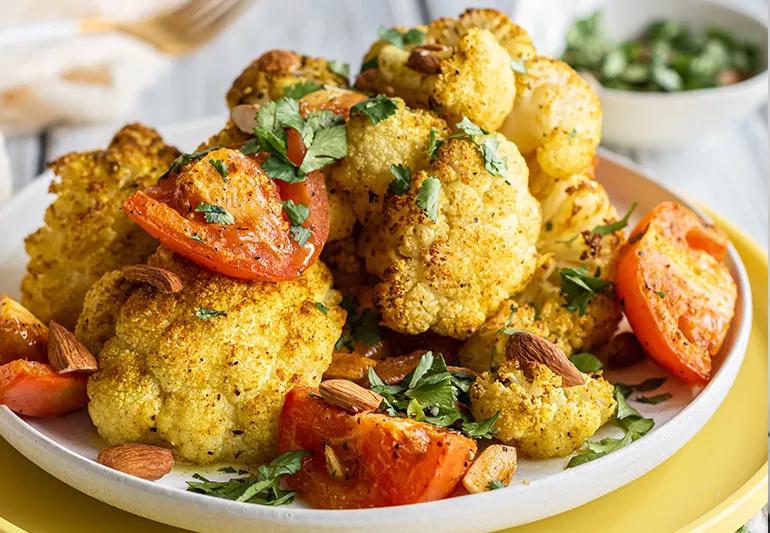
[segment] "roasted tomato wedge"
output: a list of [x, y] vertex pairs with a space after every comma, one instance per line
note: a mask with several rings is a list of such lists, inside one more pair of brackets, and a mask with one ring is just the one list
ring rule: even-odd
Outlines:
[[286, 396], [280, 419], [279, 442], [281, 452], [302, 449], [312, 453], [295, 476], [286, 480], [289, 486], [296, 490], [314, 507], [333, 509], [388, 506], [428, 501], [444, 498], [451, 494], [473, 460], [477, 448], [474, 440], [426, 423], [374, 413], [350, 414], [312, 395], [315, 389], [295, 388]]
[[[303, 182], [291, 184], [271, 180], [260, 166], [266, 155], [248, 156], [236, 149], [223, 148], [214, 150], [160, 181], [155, 187], [132, 195], [123, 206], [129, 217], [168, 248], [209, 269], [231, 277], [249, 280], [278, 281], [296, 278], [316, 260], [328, 236], [329, 224], [328, 203], [323, 175], [319, 172], [309, 173]], [[302, 225], [311, 232], [305, 243], [300, 243], [292, 234], [289, 221], [280, 202], [289, 200], [308, 207], [308, 216]], [[290, 128], [288, 138], [290, 157], [300, 160], [305, 151], [300, 136]]]
[[305, 114], [312, 111], [325, 110], [329, 110], [336, 114], [343, 115], [345, 119], [349, 118], [350, 109], [355, 105], [369, 98], [366, 94], [342, 88], [332, 87], [327, 88], [309, 93], [299, 100], [301, 111]]
[[0, 365], [16, 359], [23, 359], [41, 361], [47, 361], [48, 328], [29, 311], [18, 302], [3, 294], [0, 298]]
[[79, 373], [59, 374], [48, 364], [34, 361], [16, 360], [0, 366], [0, 404], [5, 405], [18, 414], [37, 417], [60, 416], [84, 408], [87, 404], [86, 386], [87, 382], [87, 375]]
[[658, 205], [643, 218], [631, 234], [629, 242], [622, 251], [617, 272], [616, 287], [627, 317], [637, 337], [649, 355], [688, 384], [703, 385], [710, 379], [712, 359], [721, 347], [733, 316], [737, 295], [736, 285], [727, 268], [722, 262], [727, 250], [728, 239], [720, 229], [706, 224], [693, 212], [674, 202], [666, 202]]

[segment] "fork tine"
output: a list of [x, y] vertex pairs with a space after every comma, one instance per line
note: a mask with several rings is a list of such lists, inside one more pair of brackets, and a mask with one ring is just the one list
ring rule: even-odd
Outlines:
[[207, 2], [206, 6], [196, 11], [191, 10], [188, 17], [188, 21], [193, 24], [198, 24], [198, 25], [206, 23], [217, 17], [222, 13], [228, 11], [235, 0], [221, 0], [217, 1], [211, 1]]
[[224, 0], [212, 6], [212, 8], [203, 13], [197, 13], [195, 19], [187, 21], [185, 31], [188, 33], [210, 35], [216, 33], [237, 15], [250, 3], [248, 0]]

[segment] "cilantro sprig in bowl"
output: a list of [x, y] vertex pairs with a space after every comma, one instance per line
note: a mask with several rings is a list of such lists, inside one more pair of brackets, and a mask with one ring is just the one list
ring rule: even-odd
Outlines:
[[696, 0], [653, 0], [644, 2], [618, 0], [605, 3], [595, 18], [591, 12], [581, 15], [565, 38], [564, 59], [593, 83], [603, 105], [603, 139], [607, 144], [641, 148], [661, 148], [672, 147], [706, 134], [723, 129], [758, 107], [767, 98], [767, 25], [762, 19], [732, 7]]

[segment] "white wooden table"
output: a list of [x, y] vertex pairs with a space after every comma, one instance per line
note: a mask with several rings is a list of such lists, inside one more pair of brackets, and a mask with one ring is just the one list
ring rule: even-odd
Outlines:
[[[379, 26], [414, 25], [442, 15], [455, 15], [473, 3], [460, 0], [392, 0], [388, 1], [332, 0], [260, 0], [225, 33], [207, 46], [188, 57], [178, 60], [158, 84], [144, 94], [141, 105], [127, 120], [139, 120], [155, 126], [225, 113], [224, 95], [232, 80], [251, 60], [266, 49], [281, 47], [295, 49], [301, 52], [346, 61], [356, 72], [363, 53], [374, 38]], [[653, 176], [727, 218], [765, 248], [768, 238], [768, 142], [767, 109], [767, 104], [761, 110], [722, 131], [715, 132], [686, 146], [665, 152], [626, 150], [621, 152], [647, 168]], [[103, 147], [119, 123], [86, 128], [56, 127], [37, 135], [7, 139], [16, 191], [39, 175], [47, 161], [70, 150]], [[484, 7], [492, 7], [511, 12], [515, 0], [484, 1]], [[761, 513], [754, 521], [757, 531], [766, 531], [766, 513]], [[743, 0], [756, 4], [765, 5], [764, 0]]]

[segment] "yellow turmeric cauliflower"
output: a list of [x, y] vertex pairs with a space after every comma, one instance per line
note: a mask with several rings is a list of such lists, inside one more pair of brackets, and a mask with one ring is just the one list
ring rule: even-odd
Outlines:
[[566, 64], [553, 58], [539, 56], [523, 62], [527, 73], [516, 77], [516, 95], [512, 110], [499, 130], [516, 144], [525, 156], [535, 153], [539, 164], [546, 173], [555, 177], [564, 177], [589, 167], [601, 138], [602, 111], [599, 99], [588, 83]]
[[[422, 46], [409, 45], [402, 47], [379, 43], [375, 45], [377, 66], [363, 71], [355, 85], [360, 88], [403, 98], [409, 106], [434, 109], [451, 124], [455, 124], [465, 116], [486, 130], [497, 130], [512, 108], [516, 85], [513, 72], [510, 67], [510, 57], [491, 32], [483, 29], [471, 28], [459, 37], [449, 46], [443, 43], [426, 44]], [[374, 55], [370, 51], [367, 57]]]
[[[173, 271], [182, 279], [183, 290], [176, 294], [161, 293], [146, 285], [133, 288], [123, 304], [104, 301], [104, 305], [118, 305], [113, 335], [98, 354], [99, 370], [88, 379], [89, 413], [101, 436], [110, 443], [143, 442], [170, 445], [176, 457], [199, 464], [230, 460], [257, 465], [271, 459], [276, 454], [278, 419], [284, 394], [294, 386], [317, 386], [331, 359], [332, 352], [346, 315], [338, 305], [341, 296], [331, 288], [331, 274], [319, 261], [296, 280], [277, 283], [248, 283], [209, 273], [161, 248], [147, 263]], [[102, 328], [109, 328], [110, 314], [102, 311], [90, 325], [103, 318]], [[328, 306], [327, 314], [316, 308], [316, 301]]]
[[533, 370], [533, 376], [531, 380], [526, 377], [516, 361], [508, 361], [494, 373], [486, 372], [477, 378], [470, 390], [471, 408], [475, 419], [487, 419], [499, 412], [499, 417], [495, 424], [497, 431], [496, 438], [507, 444], [515, 446], [519, 452], [531, 458], [549, 458], [566, 456], [583, 445], [597, 430], [613, 416], [616, 405], [613, 395], [613, 385], [605, 380], [600, 374], [584, 375], [585, 384], [571, 387], [562, 387], [561, 377], [554, 373], [546, 365], [537, 365]]
[[[469, 337], [504, 300], [524, 287], [535, 268], [536, 256], [535, 244], [540, 226], [539, 206], [527, 189], [527, 167], [515, 146], [498, 134], [491, 134], [491, 140], [498, 143], [497, 153], [507, 164], [500, 177], [488, 173], [478, 147], [471, 140], [454, 138], [445, 141], [436, 153], [436, 160], [428, 169], [415, 173], [408, 191], [402, 195], [391, 195], [386, 198], [381, 225], [364, 226], [358, 252], [365, 258], [367, 271], [381, 278], [375, 289], [383, 324], [401, 333], [416, 334], [429, 330], [460, 340]], [[429, 196], [435, 201], [435, 222], [425, 204]], [[425, 194], [428, 186], [435, 187], [433, 195]]]
[[561, 292], [560, 269], [584, 267], [591, 276], [599, 269], [601, 279], [613, 279], [614, 264], [624, 240], [622, 230], [603, 235], [594, 235], [593, 228], [616, 221], [618, 216], [603, 187], [586, 173], [576, 174], [559, 181], [543, 174], [534, 163], [530, 184], [534, 196], [540, 201], [543, 222], [537, 247], [541, 254], [535, 274], [526, 289], [501, 305], [497, 312], [465, 344], [459, 354], [464, 366], [480, 371], [499, 366], [504, 360], [506, 336], [501, 330], [507, 327], [526, 330], [547, 338], [558, 345], [568, 355], [581, 350], [589, 350], [607, 341], [615, 331], [622, 315], [620, 307], [611, 294], [596, 294], [587, 305], [584, 314], [567, 310], [567, 302]]
[[73, 328], [80, 312], [86, 291], [103, 273], [128, 264], [142, 262], [156, 249], [157, 243], [129, 219], [121, 209], [122, 202], [135, 191], [153, 185], [180, 153], [174, 148], [165, 144], [156, 131], [139, 124], [131, 124], [118, 131], [106, 150], [66, 154], [50, 164], [57, 176], [49, 191], [58, 195], [46, 211], [44, 225], [25, 239], [25, 248], [30, 258], [21, 287], [23, 305], [44, 322], [54, 320], [69, 328]]
[[349, 192], [355, 214], [362, 224], [367, 225], [377, 220], [382, 210], [383, 200], [394, 177], [390, 170], [392, 163], [409, 167], [414, 172], [426, 168], [430, 162], [427, 153], [431, 129], [435, 129], [438, 137], [444, 137], [449, 133], [444, 121], [426, 111], [409, 109], [400, 98], [396, 98], [397, 109], [393, 115], [374, 124], [366, 117], [359, 114], [351, 116], [347, 124], [348, 154], [332, 171], [332, 183]]
[[254, 61], [236, 78], [228, 92], [226, 98], [228, 107], [232, 108], [240, 104], [263, 104], [284, 96], [286, 89], [300, 82], [311, 82], [320, 85], [347, 86], [348, 80], [343, 76], [332, 71], [328, 62], [324, 59], [300, 55], [292, 51], [276, 49], [266, 52]]

